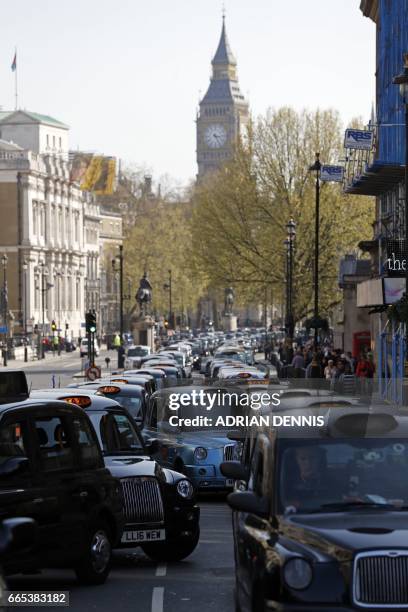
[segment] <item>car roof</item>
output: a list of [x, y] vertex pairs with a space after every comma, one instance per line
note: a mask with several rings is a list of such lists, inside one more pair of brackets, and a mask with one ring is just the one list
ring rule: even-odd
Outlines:
[[29, 410], [34, 407], [64, 408], [66, 409], [71, 407], [76, 411], [80, 411], [77, 407], [72, 405], [68, 406], [66, 402], [58, 400], [53, 398], [49, 399], [43, 398], [31, 398], [31, 397], [25, 400], [14, 402], [9, 403], [0, 405], [0, 417], [3, 413], [7, 413], [11, 411], [25, 409]]
[[86, 391], [82, 389], [77, 389], [70, 387], [71, 388], [48, 389], [32, 390], [30, 397], [39, 398], [45, 398], [52, 396], [64, 403], [64, 399], [70, 397], [88, 397], [92, 402], [90, 406], [85, 409], [88, 410], [98, 410], [119, 408], [122, 409], [118, 402], [97, 392], [97, 389], [89, 389]]
[[381, 438], [408, 438], [408, 416], [400, 410], [390, 406], [354, 406], [348, 407], [330, 408], [319, 413], [324, 419], [324, 425], [320, 427], [316, 426], [305, 426], [299, 425], [303, 421], [298, 417], [306, 417], [310, 422], [319, 415], [316, 410], [305, 408], [298, 410], [287, 411], [279, 416], [288, 416], [297, 417], [298, 421], [294, 421], [292, 426], [271, 427], [262, 425], [257, 432], [273, 438], [322, 439], [340, 438], [344, 439]]

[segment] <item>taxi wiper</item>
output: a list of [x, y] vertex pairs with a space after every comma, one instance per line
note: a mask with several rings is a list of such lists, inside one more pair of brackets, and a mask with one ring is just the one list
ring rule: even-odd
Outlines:
[[320, 505], [320, 509], [324, 509], [337, 511], [341, 511], [345, 509], [371, 508], [386, 509], [396, 509], [393, 504], [385, 503], [370, 501], [344, 501], [342, 502], [334, 502], [322, 504]]

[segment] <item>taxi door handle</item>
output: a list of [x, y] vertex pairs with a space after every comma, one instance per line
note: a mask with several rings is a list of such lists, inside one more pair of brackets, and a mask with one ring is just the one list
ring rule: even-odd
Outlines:
[[33, 503], [38, 504], [40, 504], [44, 502], [44, 498], [35, 498], [33, 501]]
[[81, 498], [85, 498], [88, 497], [88, 492], [86, 491], [82, 491], [77, 495]]

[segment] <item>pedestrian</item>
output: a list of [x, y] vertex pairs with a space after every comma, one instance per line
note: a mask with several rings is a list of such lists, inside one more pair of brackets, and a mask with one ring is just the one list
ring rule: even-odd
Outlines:
[[339, 378], [339, 381], [341, 392], [345, 394], [356, 394], [356, 378], [351, 369], [350, 363], [346, 362], [345, 364], [344, 371]]
[[114, 337], [113, 344], [113, 348], [116, 350], [118, 350], [121, 345], [121, 339], [119, 334], [117, 332], [116, 335]]
[[335, 367], [333, 359], [329, 359], [327, 365], [324, 369], [324, 378], [331, 381], [334, 377], [336, 372], [336, 367]]
[[293, 370], [293, 377], [296, 378], [300, 378], [304, 377], [304, 373], [305, 363], [302, 351], [301, 349], [298, 349], [291, 363]]
[[306, 378], [321, 378], [322, 376], [322, 370], [321, 366], [319, 362], [317, 353], [313, 353], [312, 359], [306, 369]]
[[357, 363], [356, 370], [356, 376], [360, 378], [369, 378], [369, 374], [371, 369], [371, 365], [364, 353], [361, 353], [360, 358]]

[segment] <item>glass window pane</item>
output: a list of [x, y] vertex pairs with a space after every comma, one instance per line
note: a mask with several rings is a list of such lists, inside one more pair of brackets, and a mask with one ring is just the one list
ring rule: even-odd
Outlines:
[[35, 425], [40, 453], [41, 463], [43, 471], [52, 471], [68, 469], [74, 467], [74, 459], [73, 450], [67, 432], [66, 425], [60, 417], [40, 417], [35, 420]]

